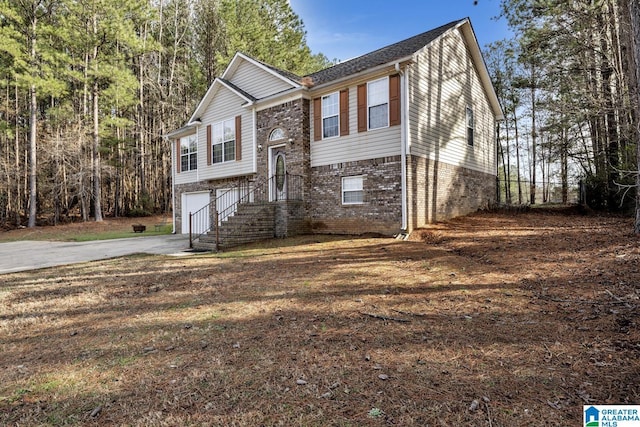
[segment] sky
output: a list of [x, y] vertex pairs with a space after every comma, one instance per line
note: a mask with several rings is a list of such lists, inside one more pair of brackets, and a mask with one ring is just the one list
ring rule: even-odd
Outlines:
[[491, 42], [511, 37], [505, 20], [493, 20], [500, 12], [500, 0], [479, 0], [476, 6], [473, 0], [308, 0], [289, 0], [293, 10], [303, 20], [307, 35], [307, 43], [314, 54], [322, 53], [330, 60], [338, 59], [342, 61], [358, 56], [459, 19], [469, 17], [481, 48]]

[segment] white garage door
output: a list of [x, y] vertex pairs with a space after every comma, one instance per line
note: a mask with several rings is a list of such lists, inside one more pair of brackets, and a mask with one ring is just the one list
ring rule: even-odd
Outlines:
[[[196, 193], [184, 193], [182, 196], [182, 234], [189, 234], [189, 217], [190, 213], [195, 213], [210, 203], [210, 197], [209, 192], [200, 192]], [[198, 215], [198, 219], [194, 219], [192, 226], [192, 232], [198, 234], [207, 231], [209, 227], [209, 218], [210, 216], [208, 212]]]

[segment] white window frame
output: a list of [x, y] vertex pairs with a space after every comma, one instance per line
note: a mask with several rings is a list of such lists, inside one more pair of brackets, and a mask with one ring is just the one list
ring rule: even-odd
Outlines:
[[[211, 158], [211, 164], [218, 164], [235, 160], [236, 156], [235, 149], [236, 142], [235, 127], [235, 117], [212, 124]], [[231, 144], [233, 147], [233, 156], [227, 156], [225, 148], [227, 144]], [[221, 160], [216, 161], [216, 146], [220, 146], [221, 154]], [[228, 126], [230, 130], [229, 136], [225, 135], [224, 130]]]
[[[379, 79], [367, 82], [367, 129], [369, 130], [380, 129], [389, 127], [389, 81], [388, 77], [384, 77]], [[371, 109], [376, 107], [380, 107], [386, 104], [386, 124], [374, 127], [371, 126]], [[371, 87], [376, 84], [380, 84], [383, 86], [384, 102], [380, 102], [382, 99], [376, 99], [372, 96], [371, 91]]]
[[466, 106], [466, 115], [465, 122], [466, 134], [467, 146], [474, 146], [475, 132], [475, 125], [474, 112], [471, 106]]
[[[357, 176], [350, 176], [342, 177], [341, 189], [342, 205], [359, 205], [364, 203], [364, 175], [359, 175]], [[359, 192], [361, 196], [359, 201], [346, 201], [344, 197], [348, 194], [356, 193]]]
[[[180, 138], [180, 171], [186, 172], [195, 170], [198, 168], [197, 151], [197, 136], [194, 134], [184, 138]], [[187, 168], [184, 169], [183, 158], [186, 158]], [[196, 164], [192, 168], [192, 161]]]
[[[321, 109], [322, 131], [322, 139], [326, 139], [338, 137], [340, 136], [340, 96], [339, 92], [334, 92], [329, 94], [322, 96], [321, 101]], [[326, 136], [325, 120], [328, 119], [336, 117], [336, 123], [335, 134]], [[335, 97], [335, 102], [333, 102], [331, 106], [335, 109], [335, 114], [334, 111], [327, 112], [325, 107], [329, 107], [328, 103], [329, 99]]]

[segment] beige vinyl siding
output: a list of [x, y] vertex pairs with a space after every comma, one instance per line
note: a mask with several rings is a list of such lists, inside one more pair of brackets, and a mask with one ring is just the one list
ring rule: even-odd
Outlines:
[[[446, 34], [416, 56], [416, 62], [408, 68], [409, 84], [409, 108], [408, 112], [410, 125], [409, 134], [410, 154], [490, 174], [496, 174], [495, 131], [493, 113], [461, 34], [457, 30]], [[468, 146], [466, 136], [466, 106], [473, 108], [475, 122], [474, 145]]]
[[[244, 100], [225, 87], [221, 87], [217, 92], [201, 117], [202, 124], [198, 127], [198, 180], [204, 180], [236, 176], [253, 172], [253, 148], [252, 127], [253, 123], [251, 110], [242, 107]], [[236, 118], [239, 114], [242, 118], [241, 161], [230, 161], [207, 165], [207, 145], [206, 130], [207, 126], [224, 120]]]
[[[349, 135], [314, 141], [314, 129], [311, 125], [311, 166], [314, 167], [334, 164], [400, 155], [401, 126], [394, 126], [362, 132], [358, 132], [357, 125], [357, 85], [351, 85], [349, 89]], [[313, 102], [310, 107], [310, 117], [314, 117]], [[326, 93], [314, 95], [320, 97]]]
[[228, 80], [235, 85], [258, 99], [284, 91], [293, 87], [282, 79], [266, 71], [247, 61], [243, 61]]

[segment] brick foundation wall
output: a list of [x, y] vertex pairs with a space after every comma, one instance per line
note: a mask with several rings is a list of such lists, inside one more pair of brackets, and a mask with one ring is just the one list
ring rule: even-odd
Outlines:
[[492, 206], [496, 200], [496, 180], [495, 176], [449, 164], [415, 156], [410, 156], [408, 163], [407, 185], [408, 189], [408, 221], [409, 231], [427, 224], [471, 213]]
[[299, 235], [310, 234], [311, 231], [309, 222], [306, 216], [306, 211], [303, 201], [281, 201], [276, 203], [275, 216], [275, 236], [279, 238], [289, 237]]
[[[341, 234], [350, 234], [379, 233], [386, 235], [392, 235], [400, 232], [401, 225], [401, 165], [400, 156], [344, 163], [312, 168], [310, 197], [313, 202], [309, 208], [312, 231], [316, 233]], [[342, 205], [342, 177], [363, 175], [363, 205]]]

